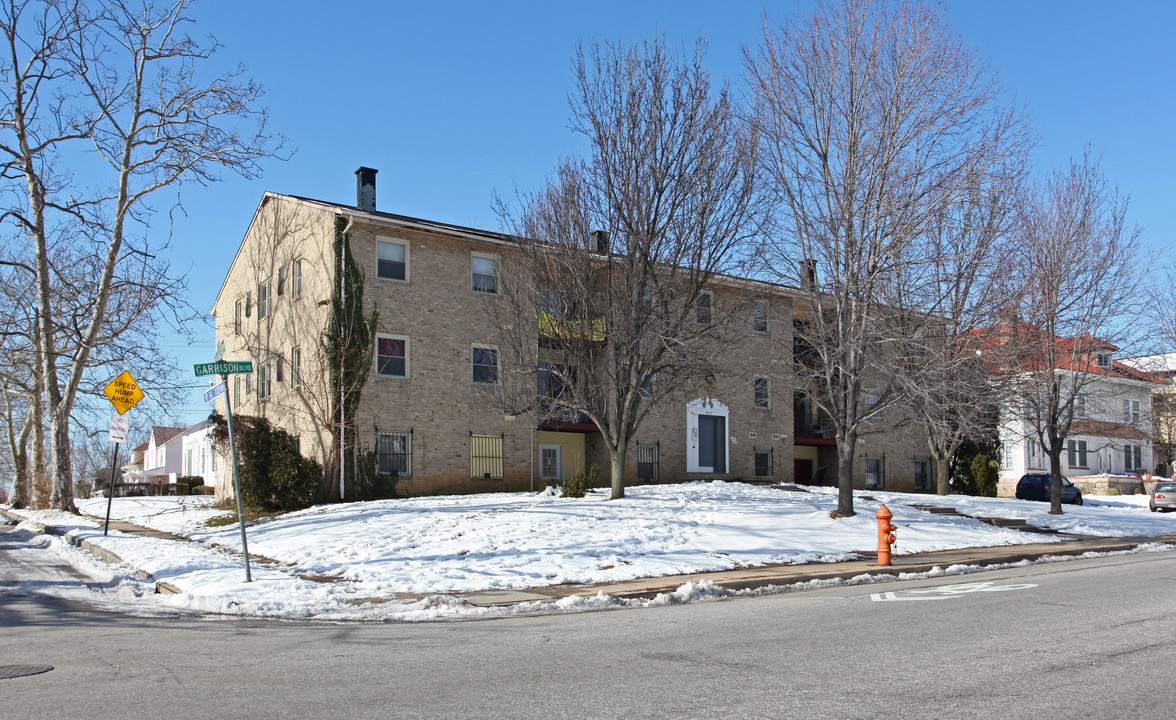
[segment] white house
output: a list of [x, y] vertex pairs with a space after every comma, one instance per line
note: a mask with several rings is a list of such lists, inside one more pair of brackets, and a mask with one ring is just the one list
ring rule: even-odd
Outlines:
[[182, 476], [199, 476], [203, 478], [205, 486], [211, 487], [217, 490], [217, 496], [221, 495], [227, 479], [226, 464], [213, 450], [212, 437], [213, 427], [209, 420], [205, 420], [184, 430], [182, 434]]
[[[1140, 486], [1140, 475], [1151, 472], [1154, 462], [1152, 446], [1152, 394], [1164, 381], [1115, 359], [1112, 353], [1118, 348], [1104, 343], [1094, 351], [1094, 357], [1082, 368], [1087, 377], [1073, 398], [1074, 418], [1062, 457], [1062, 473], [1089, 492]], [[1001, 450], [999, 495], [1009, 496], [1014, 493], [1017, 480], [1025, 473], [1049, 472], [1049, 458], [1040, 442], [1034, 438], [1033, 424], [1021, 414], [1008, 412], [999, 427]], [[1055, 372], [1070, 373], [1072, 369], [1060, 368]]]

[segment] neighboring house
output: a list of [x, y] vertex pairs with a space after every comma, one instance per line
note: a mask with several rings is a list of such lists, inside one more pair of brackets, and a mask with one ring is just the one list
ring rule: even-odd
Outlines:
[[[573, 412], [535, 425], [500, 410], [489, 397], [510, 369], [502, 367], [498, 328], [487, 309], [498, 293], [500, 261], [515, 251], [515, 242], [501, 234], [375, 210], [375, 170], [359, 169], [356, 207], [268, 192], [263, 196], [215, 302], [216, 340], [225, 342], [225, 360], [252, 360], [253, 373], [230, 376], [228, 392], [235, 414], [260, 415], [297, 437], [302, 454], [321, 461], [328, 455], [337, 394], [321, 351], [331, 295], [338, 278], [333, 246], [337, 230], [345, 230], [352, 256], [364, 273], [363, 308], [379, 312], [370, 368], [357, 413], [358, 441], [375, 452], [378, 473], [397, 476], [397, 492], [407, 495], [522, 490], [564, 480], [596, 463], [604, 470], [600, 482], [609, 482], [607, 455], [598, 429]], [[709, 378], [705, 393], [660, 398], [628, 452], [627, 482], [648, 483], [713, 478], [836, 483], [836, 444], [798, 385], [792, 360], [794, 312], [804, 312], [805, 292], [723, 275], [707, 293], [705, 312], [744, 301], [748, 308], [730, 377]], [[898, 408], [872, 419], [858, 442], [854, 485], [898, 490], [931, 489], [934, 475], [922, 433], [892, 429], [904, 420]], [[540, 369], [561, 359], [544, 354], [542, 316], [536, 328], [536, 357]], [[558, 396], [541, 371], [536, 395]], [[224, 397], [217, 399], [217, 412], [225, 413]]]
[[[1140, 476], [1153, 468], [1151, 431], [1152, 419], [1152, 393], [1161, 380], [1114, 358], [1115, 345], [1091, 339], [1089, 357], [1083, 356], [1075, 360], [1063, 352], [1065, 359], [1055, 373], [1085, 372], [1086, 376], [1073, 400], [1074, 418], [1061, 459], [1063, 475], [1076, 481], [1087, 492], [1097, 492], [1118, 489], [1129, 490], [1140, 485]], [[1050, 471], [1049, 455], [1034, 434], [1035, 423], [1021, 413], [1006, 412], [999, 425], [1001, 452], [998, 495], [1011, 497], [1022, 474]], [[1081, 370], [1075, 370], [1074, 362], [1081, 365]]]
[[1152, 395], [1152, 437], [1154, 460], [1153, 472], [1157, 475], [1168, 477], [1176, 475], [1176, 390], [1176, 352], [1122, 359], [1123, 363], [1163, 381], [1163, 385], [1156, 387]]
[[213, 427], [208, 419], [183, 430], [182, 438], [182, 476], [198, 476], [202, 478], [205, 486], [214, 488], [218, 497], [228, 497], [232, 491], [229, 483], [227, 483], [226, 462], [218, 456], [213, 447]]
[[122, 466], [123, 476], [120, 482], [127, 483], [141, 483], [146, 482], [145, 478], [144, 469], [145, 454], [149, 445], [148, 441], [130, 449], [129, 460]]
[[143, 456], [144, 482], [156, 484], [174, 483], [182, 468], [182, 438], [184, 428], [160, 426], [153, 426]]

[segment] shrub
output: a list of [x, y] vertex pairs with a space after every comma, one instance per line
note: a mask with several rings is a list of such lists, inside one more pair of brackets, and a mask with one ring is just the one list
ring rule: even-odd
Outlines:
[[392, 498], [396, 496], [395, 487], [399, 478], [395, 475], [381, 475], [377, 473], [378, 462], [377, 453], [371, 447], [359, 449], [356, 454], [354, 472], [349, 479], [349, 484], [346, 489], [347, 500], [363, 501]]
[[[322, 472], [321, 466], [316, 462], [305, 459], [297, 452], [297, 440], [283, 430], [274, 427], [264, 418], [249, 416], [234, 416], [234, 430], [237, 446], [239, 480], [243, 501], [249, 508], [266, 511], [299, 509], [311, 506], [318, 499]], [[214, 413], [214, 441], [222, 452], [228, 451], [227, 424], [222, 416]]]
[[976, 454], [973, 458], [970, 465], [971, 473], [975, 483], [976, 495], [984, 497], [996, 497], [999, 478], [999, 472], [997, 463], [981, 454]]
[[177, 484], [184, 484], [187, 486], [188, 494], [196, 494], [196, 488], [204, 485], [204, 479], [200, 476], [181, 476], [177, 478]]
[[590, 468], [587, 474], [580, 472], [575, 475], [572, 479], [565, 482], [562, 489], [561, 497], [574, 498], [580, 498], [584, 497], [588, 489], [594, 485], [600, 473], [600, 469], [599, 465], [594, 463]]
[[191, 493], [193, 495], [209, 495], [207, 496], [215, 495], [215, 491], [214, 487], [201, 485], [196, 487], [192, 488]]

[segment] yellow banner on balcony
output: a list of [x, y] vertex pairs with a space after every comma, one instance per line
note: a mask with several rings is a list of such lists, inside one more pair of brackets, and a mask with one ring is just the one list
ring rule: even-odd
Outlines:
[[606, 335], [605, 319], [602, 317], [592, 320], [588, 327], [583, 321], [563, 320], [543, 310], [539, 311], [538, 325], [540, 334], [551, 337], [556, 337], [566, 339], [583, 338], [593, 342], [604, 342]]

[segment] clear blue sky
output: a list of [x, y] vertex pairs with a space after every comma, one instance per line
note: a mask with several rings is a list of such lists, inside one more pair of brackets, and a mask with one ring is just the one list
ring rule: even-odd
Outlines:
[[[355, 169], [361, 165], [378, 168], [378, 209], [487, 229], [497, 229], [491, 193], [511, 195], [514, 187], [535, 189], [563, 153], [573, 152], [581, 141], [567, 130], [570, 57], [578, 40], [589, 38], [638, 40], [660, 31], [671, 41], [690, 43], [699, 32], [708, 37], [711, 74], [739, 84], [741, 46], [757, 44], [764, 12], [777, 19], [798, 7], [797, 0], [774, 3], [677, 0], [672, 2], [383, 2], [368, 0], [328, 4], [295, 0], [280, 3], [210, 0], [197, 4], [195, 34], [212, 34], [224, 45], [217, 62], [243, 65], [265, 88], [273, 125], [297, 150], [288, 162], [269, 161], [263, 177], [249, 182], [233, 177], [207, 188], [186, 187], [182, 196], [188, 215], [176, 217], [172, 266], [188, 275], [194, 306], [208, 310], [264, 190], [350, 203], [355, 201]], [[968, 42], [980, 49], [1035, 119], [1041, 142], [1035, 158], [1041, 172], [1090, 146], [1102, 157], [1105, 175], [1131, 197], [1131, 218], [1145, 228], [1147, 245], [1165, 253], [1176, 235], [1176, 144], [1172, 139], [1176, 104], [1176, 4], [1160, 0], [1144, 2], [954, 0], [946, 4], [948, 19]], [[212, 359], [213, 332], [202, 328], [200, 345], [169, 344], [182, 368]], [[208, 387], [192, 377], [192, 400], [176, 412], [179, 420], [193, 422], [208, 414], [199, 390]]]

